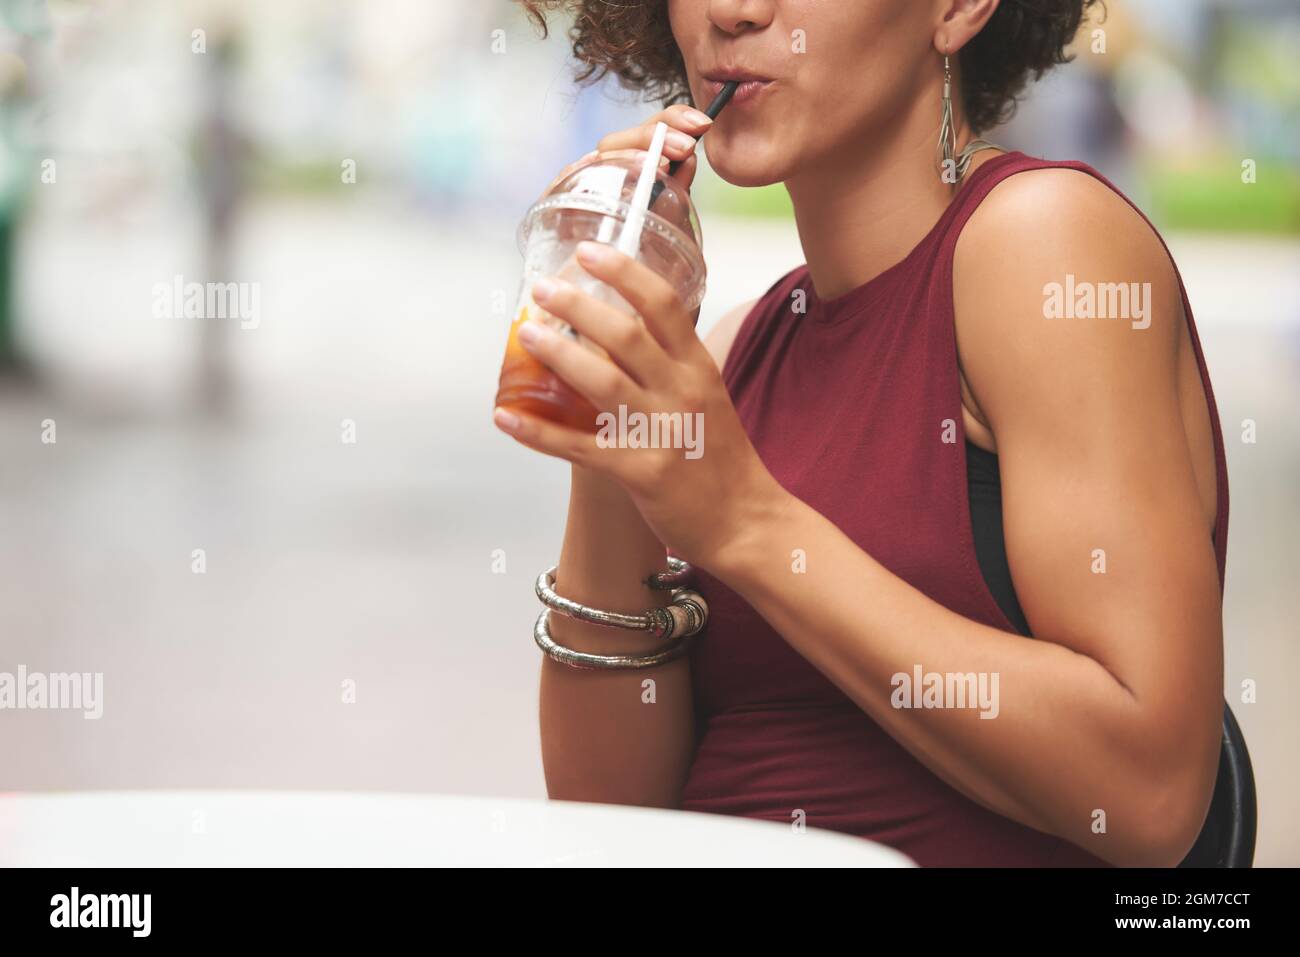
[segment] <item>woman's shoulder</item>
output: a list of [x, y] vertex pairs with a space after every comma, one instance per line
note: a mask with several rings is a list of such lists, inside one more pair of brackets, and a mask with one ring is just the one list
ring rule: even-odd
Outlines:
[[[1149, 290], [1174, 320], [1181, 317], [1181, 281], [1167, 247], [1147, 217], [1125, 196], [1093, 169], [1078, 163], [1045, 164], [1033, 166], [999, 180], [972, 212], [956, 241], [953, 264], [955, 306], [959, 316], [971, 297], [1000, 292], [1002, 299], [1015, 298], [1027, 306], [1036, 305], [1035, 315], [1050, 319], [1055, 303], [1070, 292], [1108, 294], [1123, 288]], [[1179, 326], [1177, 322], [1162, 323], [1151, 338], [1175, 339]]]
[[[1000, 405], [1006, 409], [1031, 407], [1085, 418], [1104, 404], [1083, 398], [1127, 384], [1131, 402], [1155, 401], [1174, 380], [1176, 348], [1185, 328], [1181, 282], [1166, 247], [1148, 220], [1123, 194], [1083, 164], [1036, 164], [996, 182], [971, 215], [957, 241], [952, 265], [954, 322], [963, 369], [982, 409]], [[1053, 397], [1070, 396], [1059, 408]]]
[[1127, 197], [1093, 168], [1078, 162], [1030, 160], [1007, 170], [988, 190], [968, 218], [957, 241], [956, 256], [969, 264], [1016, 269], [1022, 264], [1058, 258], [1065, 267], [1073, 260], [1082, 266], [1095, 259], [1111, 258], [1115, 254], [1137, 267], [1159, 272], [1171, 267], [1167, 248], [1149, 220]]

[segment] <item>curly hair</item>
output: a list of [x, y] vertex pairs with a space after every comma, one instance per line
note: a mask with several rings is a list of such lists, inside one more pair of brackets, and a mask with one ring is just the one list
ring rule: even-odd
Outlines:
[[[963, 80], [963, 107], [968, 124], [977, 134], [1009, 119], [1030, 78], [1036, 80], [1053, 67], [1072, 59], [1066, 52], [1089, 9], [1105, 0], [1004, 0], [981, 31], [958, 54]], [[612, 73], [624, 88], [640, 91], [646, 100], [659, 100], [666, 105], [691, 99], [682, 57], [671, 31], [666, 0], [614, 3], [605, 0], [517, 0], [546, 36], [548, 11], [568, 9], [575, 18], [568, 35], [578, 67], [576, 78], [579, 83], [594, 83]]]

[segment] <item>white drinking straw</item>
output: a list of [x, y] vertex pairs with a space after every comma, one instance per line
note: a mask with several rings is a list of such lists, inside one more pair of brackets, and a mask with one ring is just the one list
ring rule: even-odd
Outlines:
[[617, 250], [635, 259], [640, 243], [640, 239], [645, 217], [660, 161], [667, 131], [667, 125], [660, 121], [655, 128], [650, 146], [634, 191], [627, 220], [617, 242]]

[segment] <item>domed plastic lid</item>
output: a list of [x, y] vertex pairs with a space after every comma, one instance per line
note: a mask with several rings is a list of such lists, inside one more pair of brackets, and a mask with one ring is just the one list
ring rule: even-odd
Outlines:
[[[614, 243], [629, 215], [631, 202], [647, 153], [643, 150], [619, 150], [601, 153], [566, 168], [530, 209], [518, 228], [519, 251], [525, 251], [531, 231], [545, 212], [556, 209], [573, 209], [612, 216], [621, 224], [605, 239]], [[675, 259], [680, 257], [695, 291], [693, 308], [703, 296], [705, 269], [701, 248], [702, 236], [697, 213], [686, 189], [661, 166], [656, 172], [656, 193], [644, 217], [642, 245], [667, 243], [671, 250], [663, 250]]]

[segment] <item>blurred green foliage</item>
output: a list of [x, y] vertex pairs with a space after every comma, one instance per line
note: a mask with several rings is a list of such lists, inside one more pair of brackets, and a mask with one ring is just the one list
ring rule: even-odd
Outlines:
[[[1262, 162], [1257, 166], [1255, 183], [1243, 182], [1240, 160], [1228, 158], [1176, 169], [1153, 164], [1144, 169], [1143, 177], [1152, 203], [1149, 212], [1166, 229], [1179, 230], [1300, 234], [1300, 172], [1279, 162]], [[787, 191], [781, 184], [757, 188], [739, 188], [729, 185], [707, 168], [702, 169], [692, 193], [701, 212], [751, 218], [793, 220], [793, 211]]]
[[1224, 157], [1222, 161], [1181, 168], [1153, 168], [1146, 171], [1153, 216], [1164, 228], [1179, 230], [1300, 234], [1300, 172], [1281, 164], [1261, 162], [1255, 172], [1255, 183], [1243, 182], [1240, 160]]
[[737, 217], [793, 220], [793, 210], [786, 187], [780, 183], [764, 187], [750, 188], [735, 187], [725, 182], [707, 166], [707, 162], [702, 164], [692, 189], [692, 197], [701, 213], [714, 213]]

